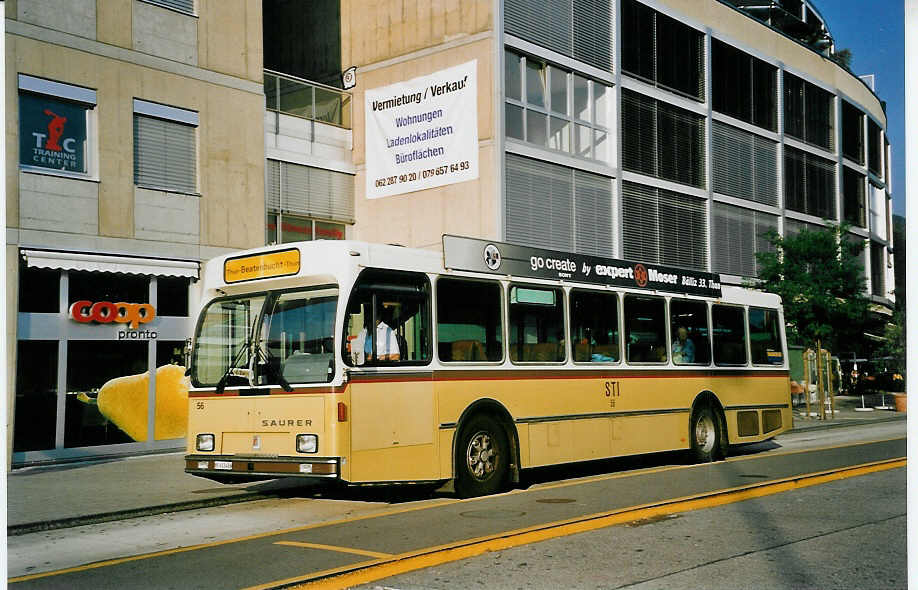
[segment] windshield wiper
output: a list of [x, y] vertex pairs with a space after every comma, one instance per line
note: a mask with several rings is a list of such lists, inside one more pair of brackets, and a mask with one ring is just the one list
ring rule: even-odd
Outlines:
[[267, 347], [263, 348], [260, 343], [256, 348], [256, 362], [261, 359], [267, 367], [269, 367], [274, 374], [282, 388], [287, 392], [292, 392], [293, 388], [283, 375], [279, 367], [279, 362], [276, 366], [273, 361], [278, 359], [274, 356]]
[[245, 352], [251, 347], [251, 338], [247, 338], [238, 352], [216, 385], [216, 393], [221, 394], [224, 392], [226, 383], [229, 377], [234, 374], [234, 371], [241, 368], [236, 366], [242, 357], [244, 352]]

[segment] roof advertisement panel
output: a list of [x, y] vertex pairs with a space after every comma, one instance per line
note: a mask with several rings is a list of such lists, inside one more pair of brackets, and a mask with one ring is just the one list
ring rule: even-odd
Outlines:
[[586, 283], [716, 297], [721, 297], [721, 286], [720, 275], [688, 269], [541, 249], [499, 242], [447, 235], [443, 235], [444, 267], [451, 269], [533, 278], [563, 280]]

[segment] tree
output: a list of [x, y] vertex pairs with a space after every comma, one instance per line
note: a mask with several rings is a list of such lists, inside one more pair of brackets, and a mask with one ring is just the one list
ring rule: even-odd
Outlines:
[[866, 296], [864, 270], [857, 255], [863, 250], [863, 240], [846, 240], [848, 225], [843, 224], [819, 230], [804, 229], [796, 235], [782, 237], [773, 230], [764, 235], [775, 250], [756, 254], [760, 269], [759, 278], [752, 286], [781, 296], [789, 332], [814, 348], [820, 345], [836, 353], [858, 349], [868, 316], [869, 300]]

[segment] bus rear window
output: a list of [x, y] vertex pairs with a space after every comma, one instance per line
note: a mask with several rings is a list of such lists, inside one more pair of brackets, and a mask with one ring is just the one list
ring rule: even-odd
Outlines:
[[752, 364], [777, 365], [783, 365], [784, 359], [778, 312], [772, 309], [750, 308], [749, 313], [750, 344]]
[[716, 365], [746, 365], [746, 343], [745, 316], [743, 308], [734, 306], [714, 305], [712, 309], [714, 360]]

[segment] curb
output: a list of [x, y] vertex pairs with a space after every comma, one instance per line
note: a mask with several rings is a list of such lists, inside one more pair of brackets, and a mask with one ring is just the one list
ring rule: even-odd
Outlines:
[[[795, 417], [794, 426], [789, 432], [797, 432], [816, 431], [843, 427], [900, 421], [906, 420], [907, 416], [905, 414], [888, 417], [872, 419], [838, 419], [822, 421], [810, 420]], [[812, 426], [799, 427], [798, 423], [807, 423], [814, 422]]]
[[55, 520], [26, 523], [8, 526], [7, 531], [8, 537], [23, 535], [36, 532], [40, 532], [108, 522], [181, 511], [199, 509], [279, 497], [275, 494], [268, 494], [257, 492], [224, 497], [174, 503], [88, 515], [72, 517]]

